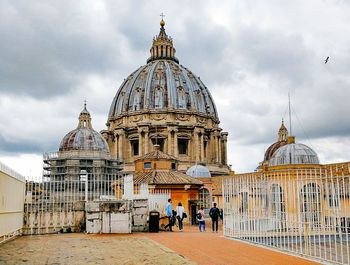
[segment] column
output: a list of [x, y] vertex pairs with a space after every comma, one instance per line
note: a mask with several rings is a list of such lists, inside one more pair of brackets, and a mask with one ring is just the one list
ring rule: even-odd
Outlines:
[[217, 132], [215, 132], [214, 139], [213, 138], [214, 142], [215, 157], [214, 161], [217, 162], [219, 161], [219, 157], [218, 152], [219, 151], [218, 144], [218, 137]]
[[118, 139], [118, 157], [121, 161], [122, 159], [123, 161], [124, 155], [125, 150], [123, 150], [124, 144], [125, 140], [124, 142], [125, 134], [123, 132], [119, 132], [118, 135], [119, 136]]
[[113, 156], [117, 158], [119, 158], [119, 134], [115, 133], [114, 132], [113, 140], [114, 144], [113, 142], [113, 150], [114, 151], [110, 150]]
[[204, 162], [204, 136], [202, 132], [200, 138], [201, 153], [200, 161], [203, 162]]
[[172, 154], [176, 157], [178, 157], [179, 153], [178, 155], [178, 141], [177, 134], [177, 130], [173, 130], [175, 131], [174, 134], [174, 154]]
[[195, 161], [197, 164], [200, 160], [199, 155], [200, 150], [199, 141], [200, 143], [199, 139], [199, 135], [198, 131], [195, 131], [194, 137], [195, 139], [194, 149], [195, 153], [194, 151], [195, 155]]
[[149, 153], [149, 131], [147, 131], [149, 130], [145, 131], [145, 135], [143, 136], [145, 137], [144, 142], [145, 147], [144, 151], [145, 149], [144, 153], [146, 154]]
[[143, 149], [144, 151], [143, 146], [143, 141], [144, 143], [143, 139], [143, 135], [142, 137], [143, 133], [141, 132], [139, 132], [138, 135], [139, 142], [138, 147], [138, 151], [139, 155], [143, 155]]
[[223, 164], [227, 165], [227, 138], [228, 134], [229, 133], [226, 132], [222, 133], [223, 139]]
[[167, 141], [168, 147], [168, 153], [169, 155], [173, 155], [172, 148], [172, 133], [170, 129], [168, 131], [168, 137]]
[[218, 161], [221, 165], [222, 161], [221, 146], [221, 138], [222, 137], [218, 136]]

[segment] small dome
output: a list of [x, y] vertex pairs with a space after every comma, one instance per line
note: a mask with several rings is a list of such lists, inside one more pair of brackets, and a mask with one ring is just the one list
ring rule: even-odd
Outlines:
[[163, 18], [160, 23], [160, 26], [164, 27], [165, 23], [163, 20]]
[[289, 165], [300, 164], [319, 164], [319, 161], [316, 152], [309, 147], [303, 144], [293, 143], [291, 143], [283, 146], [277, 149], [271, 159], [270, 158], [269, 166]]
[[66, 135], [61, 142], [60, 146], [59, 151], [84, 150], [99, 151], [109, 153], [109, 149], [108, 145], [106, 141], [101, 134], [97, 132], [92, 129], [86, 128], [77, 128]]
[[195, 178], [211, 178], [211, 175], [209, 170], [205, 167], [199, 164], [196, 164], [188, 169], [186, 173], [188, 175]]
[[100, 151], [109, 153], [109, 149], [108, 145], [106, 141], [101, 134], [93, 130], [91, 123], [91, 118], [90, 114], [86, 108], [86, 104], [84, 104], [84, 108], [81, 112], [79, 116], [79, 120], [78, 127], [74, 130], [65, 135], [61, 142], [60, 146], [59, 151], [83, 150]]

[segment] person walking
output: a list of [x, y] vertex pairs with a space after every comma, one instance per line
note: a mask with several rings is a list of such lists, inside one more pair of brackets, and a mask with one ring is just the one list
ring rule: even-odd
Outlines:
[[181, 202], [179, 202], [177, 208], [176, 206], [177, 218], [179, 226], [179, 231], [183, 232], [183, 222], [185, 210], [184, 207], [183, 207]]
[[212, 231], [218, 233], [218, 222], [220, 215], [220, 210], [216, 207], [216, 203], [213, 204], [214, 207], [211, 208], [209, 212], [209, 216], [211, 217], [212, 223]]
[[199, 222], [199, 231], [202, 232], [201, 226], [202, 227], [203, 225], [203, 231], [206, 232], [205, 227], [205, 217], [204, 208], [202, 207], [200, 207], [200, 209], [197, 214], [197, 218]]
[[168, 199], [168, 203], [166, 207], [166, 214], [168, 218], [168, 224], [164, 226], [165, 231], [169, 226], [169, 231], [172, 232], [173, 232], [172, 227], [172, 221], [173, 213], [172, 208], [171, 199]]

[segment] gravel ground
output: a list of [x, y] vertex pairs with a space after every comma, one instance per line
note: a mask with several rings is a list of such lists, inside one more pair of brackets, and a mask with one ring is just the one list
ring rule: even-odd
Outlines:
[[70, 234], [60, 234], [37, 236], [23, 236], [10, 241], [4, 244], [0, 245], [0, 264], [82, 264], [196, 264], [167, 248], [142, 235], [122, 235], [118, 236], [100, 235], [94, 236], [76, 233]]

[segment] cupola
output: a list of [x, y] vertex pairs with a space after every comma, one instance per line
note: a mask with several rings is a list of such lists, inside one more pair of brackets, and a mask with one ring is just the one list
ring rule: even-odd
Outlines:
[[173, 41], [171, 37], [167, 35], [164, 28], [165, 24], [164, 20], [162, 19], [160, 23], [160, 31], [158, 35], [153, 39], [153, 44], [151, 50], [150, 48], [151, 57], [147, 60], [147, 64], [148, 63], [155, 60], [162, 59], [170, 60], [174, 61], [178, 63], [179, 62], [175, 55], [176, 50], [173, 46]]

